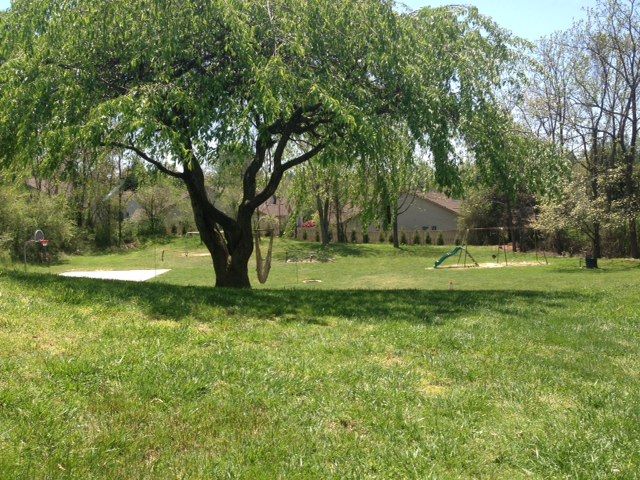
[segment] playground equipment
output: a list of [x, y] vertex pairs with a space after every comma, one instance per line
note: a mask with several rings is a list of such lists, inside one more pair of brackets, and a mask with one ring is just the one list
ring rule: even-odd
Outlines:
[[[43, 231], [39, 229], [36, 230], [32, 239], [27, 240], [24, 245], [24, 250], [23, 254], [24, 258], [25, 273], [27, 270], [27, 247], [30, 245], [39, 244], [44, 250], [45, 254], [45, 258], [50, 259], [47, 252], [47, 248], [51, 242], [46, 239]], [[50, 267], [50, 262], [48, 262], [48, 263]]]
[[[457, 266], [461, 264], [462, 256], [464, 253], [463, 267], [466, 268], [468, 258], [473, 262], [473, 266], [477, 267], [481, 266], [471, 254], [468, 249], [468, 238], [470, 229], [466, 229], [462, 245], [456, 247], [452, 250], [444, 255], [435, 262], [434, 268], [437, 269], [442, 266], [442, 264], [452, 257], [458, 256]], [[502, 229], [498, 229], [500, 232], [500, 244], [499, 248], [503, 246], [502, 241], [503, 236], [502, 233]], [[506, 261], [506, 249], [505, 252], [505, 263]]]
[[254, 235], [256, 259], [256, 267], [258, 279], [261, 284], [265, 284], [267, 282], [271, 267], [273, 249], [273, 245], [275, 234], [273, 230], [269, 231], [269, 237], [270, 237], [268, 250], [266, 258], [263, 260], [260, 244], [260, 231], [256, 229], [256, 234]]
[[434, 268], [436, 269], [440, 267], [445, 261], [454, 256], [458, 255], [458, 265], [464, 252], [464, 265], [466, 268], [467, 262], [467, 257], [471, 259], [476, 267], [480, 267], [478, 263], [470, 253], [469, 253], [466, 246], [457, 246], [451, 251], [442, 256], [439, 260], [435, 262]]
[[[481, 241], [483, 237], [485, 242], [490, 242], [498, 248], [497, 253], [492, 255], [493, 260], [498, 264], [504, 262], [504, 266], [509, 266], [509, 259], [507, 253], [509, 249], [509, 230], [503, 227], [495, 227], [491, 228], [477, 228], [465, 230], [463, 240], [461, 245], [443, 255], [435, 264], [436, 269], [440, 267], [449, 259], [458, 255], [458, 260], [457, 265], [463, 264], [466, 269], [467, 265], [467, 258], [471, 258], [472, 266], [479, 267], [481, 266], [470, 253], [468, 248], [470, 233], [474, 234], [475, 242]], [[539, 247], [540, 241], [539, 232], [533, 230], [533, 234], [529, 238], [529, 242], [533, 242], [533, 248], [535, 252], [536, 262], [541, 265], [548, 264], [548, 260], [545, 251]], [[464, 261], [461, 260], [464, 253]]]

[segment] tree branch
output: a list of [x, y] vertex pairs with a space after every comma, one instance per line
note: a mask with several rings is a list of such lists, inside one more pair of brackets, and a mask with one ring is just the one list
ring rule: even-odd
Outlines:
[[307, 152], [287, 162], [282, 165], [282, 172], [286, 171], [311, 159], [320, 153], [326, 146], [324, 142], [320, 143]]
[[325, 144], [319, 144], [311, 150], [300, 156], [281, 165], [274, 170], [268, 183], [263, 190], [247, 203], [252, 208], [257, 208], [275, 194], [284, 174], [287, 170], [303, 163], [309, 160], [315, 156], [324, 148]]
[[103, 145], [105, 146], [125, 149], [131, 151], [135, 153], [144, 160], [150, 163], [163, 173], [164, 173], [175, 178], [184, 179], [184, 174], [182, 173], [176, 172], [166, 167], [159, 161], [154, 159], [140, 149], [132, 145], [123, 144], [118, 142], [108, 143]]

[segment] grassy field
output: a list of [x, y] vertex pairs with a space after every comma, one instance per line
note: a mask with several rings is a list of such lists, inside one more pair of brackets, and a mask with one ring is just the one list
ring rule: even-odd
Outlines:
[[[550, 259], [549, 266], [434, 271], [429, 269], [445, 247], [411, 247], [398, 252], [385, 245], [335, 247], [325, 254], [314, 253], [314, 245], [278, 242], [271, 282], [251, 292], [217, 291], [206, 286], [213, 282], [210, 264], [195, 241], [180, 241], [125, 254], [70, 258], [50, 269], [32, 266], [28, 274], [7, 267], [0, 275], [0, 479], [59, 478], [358, 478], [541, 478], [640, 478], [640, 264], [624, 260], [604, 262], [601, 271], [582, 271], [576, 259]], [[51, 274], [70, 269], [172, 268], [172, 272], [149, 283], [137, 284], [60, 278]], [[327, 263], [286, 263], [286, 258], [303, 258], [313, 254], [333, 258]], [[491, 261], [494, 249], [472, 249], [480, 262]], [[511, 255], [510, 261], [535, 261], [535, 257]], [[305, 279], [323, 280], [317, 284], [302, 284]]]
[[[537, 266], [527, 268], [527, 275], [521, 275], [523, 268], [495, 269], [462, 269], [433, 271], [434, 261], [454, 247], [448, 246], [427, 246], [405, 247], [397, 251], [389, 245], [335, 245], [322, 249], [318, 244], [281, 240], [275, 243], [272, 271], [267, 284], [263, 286], [258, 283], [255, 273], [255, 262], [250, 263], [252, 281], [255, 288], [360, 289], [438, 289], [461, 288], [465, 289], [488, 288], [537, 288], [531, 281], [532, 276], [548, 282], [551, 277], [541, 267], [545, 263], [542, 257], [536, 258], [535, 253], [523, 254], [507, 253], [507, 263], [514, 265], [526, 262]], [[190, 239], [154, 244], [141, 249], [118, 254], [67, 257], [49, 268], [37, 265], [28, 267], [28, 272], [57, 273], [78, 270], [171, 269], [169, 273], [156, 278], [154, 282], [188, 286], [213, 286], [214, 276], [210, 256], [197, 239]], [[504, 262], [504, 254], [495, 247], [470, 247], [469, 251], [480, 264]], [[579, 271], [579, 259], [548, 258], [553, 271]], [[24, 265], [16, 262], [9, 270], [24, 271]], [[444, 266], [454, 267], [458, 257], [449, 260]], [[320, 280], [321, 283], [305, 283], [306, 280]], [[559, 281], [556, 286], [562, 287], [565, 282]], [[265, 252], [268, 243], [263, 240]]]

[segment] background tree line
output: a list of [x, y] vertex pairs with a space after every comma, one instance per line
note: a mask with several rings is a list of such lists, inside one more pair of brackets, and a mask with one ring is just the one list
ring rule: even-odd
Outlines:
[[553, 238], [559, 250], [581, 248], [597, 258], [603, 255], [640, 258], [638, 243], [639, 184], [638, 163], [638, 138], [639, 128], [638, 95], [640, 87], [640, 20], [639, 5], [636, 0], [602, 0], [595, 9], [588, 10], [586, 19], [577, 23], [571, 28], [543, 40], [537, 45], [534, 66], [530, 73], [530, 81], [519, 116], [526, 125], [540, 137], [552, 142], [567, 160], [570, 169], [559, 184], [559, 194], [542, 203], [537, 224]]

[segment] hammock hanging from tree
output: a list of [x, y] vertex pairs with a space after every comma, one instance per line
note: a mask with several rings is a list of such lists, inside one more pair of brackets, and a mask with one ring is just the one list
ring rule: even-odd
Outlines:
[[256, 233], [254, 237], [255, 242], [256, 262], [256, 267], [258, 279], [261, 284], [265, 284], [267, 282], [271, 267], [272, 253], [273, 251], [274, 233], [272, 229], [269, 234], [270, 237], [269, 246], [266, 258], [263, 261], [260, 245], [260, 231], [256, 229]]

